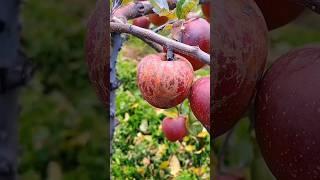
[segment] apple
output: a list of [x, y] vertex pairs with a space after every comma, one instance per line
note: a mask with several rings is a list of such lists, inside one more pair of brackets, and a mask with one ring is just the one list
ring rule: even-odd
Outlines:
[[256, 84], [261, 77], [265, 67], [268, 51], [268, 30], [262, 14], [260, 10], [253, 0], [217, 0], [211, 1], [216, 10], [211, 12], [211, 16], [216, 18], [212, 23], [213, 29], [211, 35], [214, 45], [210, 53], [213, 59], [211, 76], [213, 76], [213, 97], [211, 98], [213, 102], [213, 111], [214, 123], [213, 128], [214, 136], [217, 137], [223, 134], [232, 128], [241, 118], [247, 110], [252, 101], [256, 91]]
[[168, 61], [165, 53], [159, 53], [157, 54], [151, 54], [146, 56], [140, 61], [138, 65], [137, 76], [137, 83], [143, 97], [148, 103], [155, 107], [165, 109], [174, 107], [184, 101], [188, 97], [193, 80], [194, 76], [192, 66], [187, 59], [177, 54], [174, 55], [174, 61]]
[[191, 88], [189, 99], [191, 109], [196, 118], [201, 122], [208, 131], [210, 131], [210, 77], [203, 77], [194, 82], [194, 83]]
[[149, 17], [149, 21], [153, 24], [157, 26], [160, 26], [164, 24], [168, 21], [168, 18], [165, 16], [159, 16], [158, 14], [154, 13], [153, 14], [149, 14], [148, 17]]
[[318, 180], [320, 176], [320, 75], [320, 46], [309, 46], [290, 51], [277, 59], [273, 65], [268, 70], [260, 84], [256, 102], [256, 113], [255, 130], [258, 143], [267, 165], [275, 177], [280, 180], [299, 180], [303, 179], [314, 180]]
[[165, 136], [169, 141], [174, 142], [178, 140], [182, 141], [184, 137], [188, 135], [187, 124], [187, 118], [183, 116], [180, 116], [176, 118], [172, 118], [166, 117], [162, 122], [162, 130]]
[[[210, 47], [210, 25], [205, 19], [201, 18], [193, 18], [195, 19], [190, 19], [183, 24], [183, 26], [174, 26], [172, 30], [173, 37], [177, 40], [188, 45], [195, 46], [199, 46], [200, 49], [208, 53], [209, 53]], [[178, 53], [190, 61], [195, 71], [203, 67], [205, 64], [198, 60], [198, 59], [185, 55]]]
[[142, 28], [144, 28], [148, 29], [150, 24], [149, 18], [148, 18], [144, 16], [136, 18], [133, 20], [133, 25], [138, 26]]
[[287, 24], [291, 21], [295, 19], [303, 12], [304, 8], [303, 6], [299, 5], [293, 1], [291, 0], [255, 0], [257, 4], [261, 10], [265, 18], [269, 30], [272, 30], [278, 28]]
[[89, 78], [90, 80], [106, 110], [109, 111], [109, 94], [110, 76], [109, 71], [110, 67], [109, 63], [110, 53], [110, 33], [108, 29], [109, 23], [109, 18], [108, 13], [105, 12], [105, 7], [108, 6], [107, 1], [99, 1], [87, 24], [87, 29], [85, 43], [85, 48], [86, 60], [88, 67]]

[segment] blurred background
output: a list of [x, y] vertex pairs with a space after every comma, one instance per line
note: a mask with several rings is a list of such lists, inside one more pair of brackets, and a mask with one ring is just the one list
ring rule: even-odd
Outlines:
[[25, 0], [22, 6], [22, 11], [21, 15], [23, 28], [22, 33], [24, 51], [37, 68], [32, 81], [23, 91], [20, 100], [22, 107], [21, 117], [19, 121], [20, 135], [20, 159], [19, 174], [21, 180], [34, 180], [43, 179], [58, 180], [62, 179], [73, 180], [105, 179], [106, 147], [106, 119], [107, 115], [97, 98], [95, 92], [89, 83], [84, 56], [84, 41], [86, 20], [95, 6], [96, 0]]
[[[238, 122], [238, 124], [234, 127], [232, 131], [217, 139], [214, 150], [220, 157], [220, 162], [224, 162], [225, 167], [221, 168], [227, 171], [227, 174], [236, 174], [234, 180], [275, 180], [275, 179], [266, 166], [262, 157], [261, 156], [259, 148], [256, 143], [254, 131], [250, 131], [250, 123], [248, 115]], [[308, 44], [320, 44], [320, 16], [308, 10], [303, 13], [297, 19], [290, 23], [269, 33], [269, 51], [267, 68], [280, 56], [295, 48], [301, 47]], [[229, 139], [227, 142], [226, 140], [229, 135]], [[224, 159], [221, 158], [223, 154]]]

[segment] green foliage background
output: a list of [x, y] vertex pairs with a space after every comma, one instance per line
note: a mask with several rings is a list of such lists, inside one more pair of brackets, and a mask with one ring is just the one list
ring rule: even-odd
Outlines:
[[95, 6], [95, 1], [79, 0], [25, 0], [22, 7], [22, 22], [23, 28], [22, 32], [24, 49], [30, 59], [37, 67], [35, 76], [30, 84], [22, 91], [21, 102], [22, 106], [21, 117], [19, 121], [21, 150], [19, 171], [20, 179], [32, 180], [43, 179], [63, 179], [74, 180], [105, 179], [106, 147], [106, 114], [97, 98], [93, 89], [89, 83], [84, 56], [84, 40], [86, 19]]

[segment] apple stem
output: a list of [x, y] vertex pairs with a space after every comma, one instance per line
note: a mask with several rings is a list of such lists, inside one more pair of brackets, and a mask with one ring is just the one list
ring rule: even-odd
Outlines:
[[173, 51], [173, 48], [169, 45], [167, 45], [167, 60], [169, 61], [173, 61], [175, 58]]

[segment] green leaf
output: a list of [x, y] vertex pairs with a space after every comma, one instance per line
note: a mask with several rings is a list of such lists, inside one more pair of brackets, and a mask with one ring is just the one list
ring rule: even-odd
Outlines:
[[199, 0], [178, 0], [176, 7], [176, 13], [178, 18], [181, 19], [185, 19], [188, 13], [192, 11], [196, 6], [197, 8], [197, 6], [199, 2]]
[[169, 14], [170, 10], [169, 11], [169, 6], [167, 2], [167, 0], [150, 0], [150, 4], [151, 3], [153, 7], [153, 11], [161, 16], [165, 16], [165, 15]]

